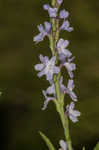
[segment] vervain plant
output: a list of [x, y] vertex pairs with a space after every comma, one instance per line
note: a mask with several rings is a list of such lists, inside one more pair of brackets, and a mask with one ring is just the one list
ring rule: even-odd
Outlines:
[[[48, 11], [49, 16], [50, 18], [50, 22], [44, 21], [44, 26], [41, 24], [37, 26], [40, 33], [32, 39], [35, 43], [39, 43], [41, 40], [42, 42], [46, 35], [47, 36], [50, 42], [50, 48], [52, 55], [52, 56], [49, 60], [49, 56], [43, 56], [41, 53], [39, 57], [41, 63], [38, 64], [34, 67], [36, 71], [40, 72], [36, 75], [41, 78], [44, 74], [46, 77], [46, 79], [49, 83], [49, 87], [45, 90], [42, 91], [43, 94], [45, 98], [44, 106], [43, 106], [42, 110], [46, 109], [49, 102], [51, 101], [55, 104], [56, 108], [57, 111], [60, 117], [64, 131], [65, 141], [64, 140], [60, 140], [59, 142], [60, 148], [59, 150], [73, 150], [71, 139], [69, 131], [69, 119], [73, 121], [75, 124], [78, 120], [79, 115], [80, 117], [80, 112], [74, 109], [75, 108], [75, 104], [77, 101], [77, 97], [73, 90], [74, 90], [74, 76], [73, 72], [76, 68], [75, 62], [74, 64], [73, 61], [75, 57], [72, 54], [67, 48], [69, 44], [69, 41], [59, 37], [61, 31], [64, 30], [68, 32], [69, 32], [73, 31], [73, 27], [71, 27], [69, 21], [68, 22], [69, 12], [64, 9], [60, 11], [60, 7], [63, 1], [64, 0], [51, 0], [51, 7], [48, 3], [43, 6], [44, 10]], [[49, 139], [41, 132], [40, 133], [41, 137], [43, 138], [47, 145], [49, 149], [50, 150], [55, 150], [55, 148]], [[62, 68], [65, 68], [68, 74], [68, 78], [69, 78], [68, 82], [66, 86], [62, 83], [64, 78], [62, 75]], [[65, 93], [69, 95], [72, 101], [65, 107], [64, 101], [65, 95]], [[85, 148], [82, 149], [85, 150]]]

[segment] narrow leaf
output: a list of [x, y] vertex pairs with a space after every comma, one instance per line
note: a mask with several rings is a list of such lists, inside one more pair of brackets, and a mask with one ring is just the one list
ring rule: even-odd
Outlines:
[[55, 149], [53, 145], [51, 142], [48, 138], [49, 137], [47, 137], [41, 132], [39, 132], [40, 135], [45, 142], [49, 149], [50, 150], [55, 150]]
[[99, 141], [94, 149], [95, 150], [99, 150]]

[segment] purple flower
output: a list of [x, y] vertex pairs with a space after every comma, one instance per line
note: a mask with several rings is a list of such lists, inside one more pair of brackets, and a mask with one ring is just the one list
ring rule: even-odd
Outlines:
[[69, 41], [68, 40], [60, 39], [57, 44], [57, 48], [59, 56], [59, 60], [63, 61], [64, 63], [65, 58], [68, 58], [73, 54], [68, 50], [65, 48], [69, 45]]
[[50, 7], [50, 5], [48, 4], [44, 4], [43, 7], [44, 10], [48, 10]]
[[55, 87], [53, 82], [47, 89], [46, 92], [46, 94], [48, 94], [51, 95], [49, 94], [56, 96], [56, 92]]
[[63, 76], [61, 76], [59, 84], [60, 84], [60, 89], [61, 93], [65, 93], [63, 92], [67, 89], [66, 88], [63, 83]]
[[41, 54], [40, 57], [41, 64], [39, 64], [35, 65], [35, 70], [40, 71], [38, 74], [38, 77], [40, 77], [44, 75], [46, 75], [46, 79], [49, 81], [51, 81], [53, 77], [53, 74], [57, 74], [60, 70], [60, 68], [56, 66], [55, 65], [56, 58], [54, 55], [49, 61], [49, 59], [46, 55], [44, 58]]
[[[48, 103], [52, 100], [56, 100], [57, 99], [56, 96], [56, 92], [54, 83], [52, 81], [52, 84], [45, 90], [43, 90], [43, 94], [45, 98], [44, 107], [43, 105], [43, 109], [44, 111], [47, 107]], [[61, 93], [65, 93], [64, 92], [66, 89], [66, 87], [64, 86], [62, 82], [63, 82], [63, 77], [61, 76], [59, 84], [60, 84], [60, 89]], [[51, 96], [50, 97], [50, 95], [51, 95]]]
[[74, 81], [73, 80], [69, 80], [68, 83], [67, 87], [64, 92], [65, 93], [69, 94], [69, 95], [73, 101], [77, 101], [77, 97], [75, 93], [73, 92], [74, 86]]
[[64, 9], [65, 10], [61, 10], [59, 16], [59, 18], [64, 19], [65, 19], [69, 16], [69, 12]]
[[70, 27], [70, 24], [68, 20], [66, 20], [69, 15], [69, 12], [65, 10], [61, 10], [59, 16], [59, 18], [64, 19], [62, 26], [61, 24], [60, 30], [65, 30], [69, 32], [73, 31], [73, 27]]
[[43, 5], [44, 10], [47, 10], [49, 14], [50, 17], [55, 18], [56, 18], [57, 14], [58, 8], [53, 8], [49, 6], [51, 5], [48, 4], [44, 4], [46, 5]]
[[72, 60], [72, 58], [70, 59], [69, 57], [68, 61], [63, 64], [64, 67], [65, 65], [65, 69], [66, 68], [68, 73], [71, 79], [72, 78], [74, 77], [73, 72], [76, 68], [76, 65], [73, 63], [70, 62], [74, 59], [74, 56]]
[[64, 0], [57, 0], [58, 4], [61, 5], [63, 1]]
[[[50, 94], [54, 96], [55, 98], [56, 96], [56, 92], [54, 82], [51, 82], [51, 84], [47, 89], [45, 92], [46, 94], [50, 95]], [[63, 84], [63, 77], [62, 75], [59, 82], [60, 86], [60, 89], [61, 93], [65, 93], [63, 92], [67, 89], [66, 88]]]
[[36, 36], [34, 37], [33, 41], [37, 43], [38, 43], [44, 39], [44, 37], [49, 35], [51, 30], [51, 24], [48, 22], [44, 22], [44, 28], [42, 24], [41, 24], [37, 26], [39, 31], [41, 32]]
[[61, 148], [58, 150], [67, 150], [67, 144], [64, 140], [60, 140], [59, 143], [59, 144]]
[[73, 31], [73, 27], [70, 27], [70, 24], [68, 20], [67, 21], [63, 21], [63, 23], [60, 28], [60, 30], [64, 30], [69, 32]]
[[75, 56], [74, 56], [70, 58], [68, 58], [68, 62], [70, 63], [71, 62], [75, 59]]
[[71, 102], [69, 106], [68, 104], [66, 107], [66, 113], [70, 119], [70, 121], [71, 119], [74, 123], [78, 121], [78, 118], [76, 117], [80, 116], [80, 112], [76, 110], [74, 110], [75, 105], [74, 102]]
[[[45, 110], [46, 109], [49, 102], [56, 99], [56, 93], [54, 83], [51, 83], [53, 84], [46, 89], [48, 90], [43, 90], [43, 94], [45, 98], [44, 106], [43, 106], [42, 110]], [[54, 96], [49, 96], [52, 95]]]
[[49, 102], [56, 99], [54, 98], [56, 97], [51, 97], [47, 96], [47, 92], [43, 90], [44, 91], [42, 91], [45, 98], [44, 105], [42, 109], [43, 110], [45, 110], [46, 109]]

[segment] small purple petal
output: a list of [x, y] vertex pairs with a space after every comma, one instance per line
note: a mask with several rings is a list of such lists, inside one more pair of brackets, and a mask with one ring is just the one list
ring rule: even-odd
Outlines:
[[70, 63], [67, 63], [67, 62], [63, 65], [68, 69], [66, 70], [71, 71], [72, 70], [71, 67]]
[[73, 71], [74, 70], [76, 69], [76, 65], [73, 63], [71, 63], [71, 67]]
[[44, 58], [42, 54], [41, 53], [39, 57], [41, 62], [43, 63], [44, 62]]
[[44, 10], [48, 10], [49, 16], [52, 17], [56, 17], [58, 9], [59, 8], [53, 8], [49, 6], [51, 5], [47, 4], [44, 4], [46, 5], [43, 5]]
[[[68, 94], [71, 98], [73, 101], [77, 101], [77, 96], [76, 95], [72, 90], [74, 89], [74, 85], [73, 80], [69, 80], [68, 83], [67, 88], [64, 89], [64, 93]], [[72, 103], [71, 107], [73, 105]]]
[[43, 40], [45, 36], [49, 35], [51, 30], [51, 24], [47, 22], [44, 22], [45, 26], [44, 28], [42, 24], [41, 24], [37, 26], [38, 29], [40, 33], [36, 36], [34, 37], [33, 41], [37, 43], [38, 43]]
[[72, 122], [76, 123], [78, 120], [74, 115], [70, 114], [69, 117], [71, 121], [72, 119]]
[[60, 80], [60, 84], [64, 83], [63, 82], [63, 76], [61, 76]]
[[47, 64], [49, 60], [48, 56], [45, 56], [43, 62], [45, 64]]
[[45, 74], [44, 70], [43, 70], [36, 75], [39, 77], [40, 77], [44, 75]]
[[44, 105], [42, 109], [43, 110], [45, 110], [46, 109], [48, 104], [51, 100], [55, 100], [55, 97], [49, 97], [46, 95], [46, 91], [43, 90], [42, 93], [43, 91], [43, 96], [44, 94], [46, 101], [45, 99]]
[[63, 1], [64, 0], [57, 0], [58, 4], [61, 5]]
[[54, 65], [56, 60], [56, 56], [53, 56], [50, 61], [50, 63]]
[[50, 17], [54, 17], [55, 18], [57, 14], [58, 9], [56, 8], [51, 8], [51, 6], [48, 10], [49, 14]]
[[74, 75], [72, 71], [68, 71], [68, 73], [71, 79], [74, 78]]
[[44, 22], [45, 26], [46, 33], [47, 31], [48, 33], [51, 29], [51, 24], [48, 22]]
[[67, 32], [72, 32], [74, 30], [73, 27], [69, 27], [66, 29], [65, 27], [65, 30], [69, 31]]
[[71, 102], [70, 105], [66, 105], [70, 107], [67, 107], [71, 110], [73, 110], [75, 106], [75, 103], [73, 102]]
[[69, 94], [71, 98], [73, 101], [77, 101], [77, 97], [74, 92], [70, 92], [70, 94]]
[[54, 84], [53, 84], [47, 88], [46, 93], [49, 94], [54, 94], [55, 96], [55, 92], [56, 93]]
[[53, 72], [53, 73], [57, 73], [56, 74], [60, 72], [60, 68], [55, 66]]
[[73, 63], [71, 63], [67, 62], [63, 64], [66, 68], [71, 79], [72, 77], [73, 79], [73, 75], [72, 70], [73, 72], [76, 68], [76, 65]]
[[44, 35], [42, 33], [38, 34], [38, 35], [34, 37], [33, 41], [37, 43], [38, 43], [44, 39]]
[[68, 104], [66, 107], [66, 111], [68, 115], [68, 116], [70, 119], [70, 121], [71, 119], [74, 123], [78, 121], [78, 118], [76, 117], [80, 116], [80, 112], [76, 110], [74, 110], [75, 105], [74, 102], [71, 102], [69, 106]]
[[63, 76], [61, 76], [60, 80], [59, 84], [60, 82], [60, 89], [61, 93], [65, 93], [63, 92], [67, 89], [66, 88], [63, 84], [62, 81], [63, 83]]
[[37, 26], [38, 29], [41, 33], [44, 32], [44, 28], [42, 24], [41, 24]]
[[69, 41], [68, 40], [64, 40], [63, 45], [63, 47], [67, 47], [69, 45]]
[[70, 63], [71, 62], [75, 59], [75, 56], [71, 57], [73, 58], [68, 58], [68, 62]]
[[43, 9], [46, 10], [48, 10], [50, 6], [48, 5], [50, 4], [45, 4], [44, 6], [43, 4]]
[[60, 30], [65, 30], [66, 27], [66, 30], [69, 26], [69, 21], [64, 21], [60, 28]]
[[68, 50], [65, 48], [69, 45], [69, 41], [68, 40], [60, 39], [57, 44], [57, 48], [59, 56], [59, 61], [60, 59], [63, 63], [64, 62], [66, 57], [68, 58], [73, 54]]
[[57, 44], [57, 48], [61, 48], [62, 49], [66, 48], [69, 44], [69, 41], [67, 40], [65, 40], [61, 38], [58, 42]]
[[44, 56], [40, 54], [40, 61], [45, 64], [49, 61], [49, 60], [48, 56], [46, 56], [42, 57]]
[[41, 71], [44, 67], [44, 65], [42, 64], [38, 64], [34, 66], [35, 70]]
[[79, 111], [75, 110], [74, 111], [75, 116], [80, 116], [81, 113]]
[[60, 18], [65, 19], [69, 16], [69, 12], [64, 9], [65, 10], [61, 10], [59, 16]]
[[68, 58], [73, 54], [69, 51], [70, 50], [64, 49], [62, 50], [62, 51], [64, 55]]
[[51, 99], [48, 99], [44, 101], [44, 106], [43, 104], [42, 110], [45, 110], [46, 109], [48, 104], [50, 100]]
[[46, 80], [51, 81], [53, 77], [53, 73], [52, 72], [48, 72], [46, 75]]
[[69, 32], [73, 31], [73, 27], [70, 27], [70, 24], [68, 20], [66, 21], [64, 21], [60, 28], [60, 30], [65, 30]]
[[74, 88], [74, 81], [73, 80], [69, 80], [68, 83], [68, 84], [67, 88], [73, 90]]
[[58, 57], [59, 59], [62, 63], [63, 65], [65, 62], [66, 56], [64, 54], [60, 53]]

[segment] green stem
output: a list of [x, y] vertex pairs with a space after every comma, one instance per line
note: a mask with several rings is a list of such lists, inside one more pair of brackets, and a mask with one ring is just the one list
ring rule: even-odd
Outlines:
[[68, 117], [64, 114], [64, 110], [63, 106], [60, 106], [60, 110], [61, 110], [59, 114], [61, 119], [61, 120], [64, 130], [65, 137], [68, 147], [69, 150], [72, 150], [72, 145], [70, 136], [69, 131], [69, 126]]
[[[56, 90], [57, 97], [57, 101], [55, 102], [57, 111], [58, 111], [62, 124], [64, 131], [66, 141], [68, 146], [68, 150], [72, 150], [72, 145], [70, 136], [69, 131], [69, 125], [68, 118], [64, 113], [64, 96], [62, 93], [61, 95], [59, 82], [60, 80], [61, 72], [59, 72], [57, 76], [56, 74], [54, 77], [54, 81]], [[58, 57], [56, 49], [56, 45], [58, 40], [59, 40], [59, 20], [54, 18], [51, 18], [52, 30], [51, 34], [49, 40], [50, 38], [50, 46], [52, 53], [53, 56], [56, 56], [56, 64], [58, 64]], [[57, 3], [57, 0], [52, 0], [52, 5], [53, 7], [57, 7], [59, 10], [59, 7]]]
[[69, 131], [69, 125], [68, 118], [64, 112], [64, 103], [61, 102], [63, 101], [55, 101], [56, 109], [59, 114], [61, 122], [62, 122], [62, 124], [64, 131], [65, 139], [68, 146], [68, 150], [72, 150], [72, 145]]
[[56, 4], [56, 0], [52, 0], [52, 5], [54, 8]]

